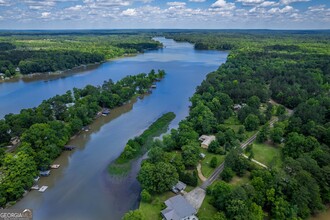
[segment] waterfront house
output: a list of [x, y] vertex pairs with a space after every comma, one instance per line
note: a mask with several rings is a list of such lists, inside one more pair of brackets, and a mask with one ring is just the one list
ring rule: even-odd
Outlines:
[[206, 135], [202, 135], [199, 139], [202, 143], [201, 142], [201, 147], [207, 149], [211, 142], [216, 140], [216, 137], [213, 135], [208, 135], [210, 136]]
[[178, 181], [178, 183], [172, 187], [172, 191], [177, 194], [181, 192], [186, 188], [186, 184], [180, 181]]
[[199, 219], [195, 216], [197, 212], [197, 210], [181, 195], [177, 195], [165, 201], [165, 205], [168, 207], [162, 211], [161, 212], [161, 216], [162, 214], [164, 220], [197, 220]]

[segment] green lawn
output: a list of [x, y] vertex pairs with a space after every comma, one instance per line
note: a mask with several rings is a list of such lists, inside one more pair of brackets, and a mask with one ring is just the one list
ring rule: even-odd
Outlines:
[[250, 181], [249, 176], [250, 178], [250, 173], [248, 172], [246, 172], [243, 177], [235, 176], [233, 178], [229, 183], [232, 185], [236, 186], [238, 185], [242, 185], [249, 182]]
[[236, 116], [231, 116], [231, 117], [225, 120], [224, 125], [227, 127], [231, 128], [236, 132], [240, 129], [238, 128], [242, 126]]
[[280, 149], [281, 148], [267, 144], [261, 144], [254, 142], [253, 145], [254, 159], [268, 166], [275, 162], [276, 165], [280, 165], [281, 158], [281, 154]]
[[218, 165], [219, 165], [224, 161], [225, 157], [225, 155], [221, 155], [215, 154], [209, 152], [205, 149], [201, 149], [201, 153], [205, 154], [206, 155], [204, 159], [201, 161], [202, 169], [201, 169], [204, 176], [207, 177], [209, 177], [213, 172], [214, 170], [215, 169], [210, 167], [210, 163], [211, 159], [215, 156], [216, 157], [218, 161]]
[[153, 195], [152, 197], [153, 199], [151, 203], [146, 203], [141, 201], [140, 204], [139, 210], [141, 210], [145, 217], [145, 220], [162, 220], [160, 212], [164, 209], [166, 208], [164, 202], [171, 197], [175, 196], [175, 194], [171, 192], [165, 192], [165, 193], [158, 195]]
[[211, 196], [207, 195], [206, 196], [197, 214], [198, 218], [201, 220], [212, 220], [214, 215], [218, 212], [217, 211], [215, 207], [214, 207], [210, 204]]

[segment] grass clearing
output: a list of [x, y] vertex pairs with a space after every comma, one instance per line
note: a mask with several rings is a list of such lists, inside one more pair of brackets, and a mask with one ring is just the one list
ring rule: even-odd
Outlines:
[[250, 181], [249, 176], [250, 178], [250, 172], [246, 172], [242, 177], [236, 176], [234, 176], [232, 180], [228, 183], [235, 186], [236, 186], [245, 184], [249, 182]]
[[211, 197], [210, 195], [206, 195], [206, 196], [197, 214], [198, 218], [201, 220], [212, 220], [214, 216], [217, 212], [216, 208], [211, 205], [210, 203]]
[[279, 147], [274, 146], [264, 143], [258, 143], [254, 142], [253, 145], [254, 159], [268, 166], [274, 163], [277, 165], [280, 165], [281, 157], [281, 152]]
[[201, 153], [202, 153], [206, 155], [204, 159], [201, 162], [201, 168], [202, 172], [205, 177], [209, 177], [213, 172], [215, 168], [210, 167], [210, 162], [213, 157], [216, 157], [218, 161], [218, 165], [220, 165], [223, 161], [224, 163], [225, 155], [214, 154], [209, 152], [205, 149], [201, 149]]
[[140, 204], [139, 210], [141, 210], [145, 217], [145, 220], [161, 220], [162, 218], [160, 212], [164, 209], [166, 208], [164, 202], [171, 197], [175, 196], [175, 194], [171, 192], [165, 192], [165, 193], [158, 195], [153, 195], [152, 197], [153, 199], [151, 203], [146, 203], [141, 201]]

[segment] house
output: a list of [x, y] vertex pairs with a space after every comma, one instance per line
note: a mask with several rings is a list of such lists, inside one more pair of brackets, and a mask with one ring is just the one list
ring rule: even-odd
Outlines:
[[172, 187], [172, 191], [177, 194], [181, 192], [186, 188], [186, 184], [180, 181], [178, 181], [178, 183]]
[[201, 147], [207, 149], [211, 142], [216, 140], [216, 137], [213, 135], [207, 136], [209, 135], [202, 135], [199, 139], [201, 142], [202, 140]]
[[156, 84], [152, 84], [151, 88], [154, 89], [157, 87]]
[[197, 211], [182, 195], [177, 195], [165, 201], [165, 205], [168, 207], [162, 211], [161, 212], [163, 219], [168, 220], [198, 220], [198, 218], [194, 215], [198, 212]]
[[200, 158], [203, 159], [207, 156], [203, 153], [200, 153]]
[[235, 104], [233, 107], [234, 110], [237, 111], [241, 109], [243, 107], [239, 104]]
[[4, 79], [6, 77], [4, 73], [0, 73], [0, 79]]
[[15, 70], [16, 72], [20, 72], [20, 68], [18, 66]]

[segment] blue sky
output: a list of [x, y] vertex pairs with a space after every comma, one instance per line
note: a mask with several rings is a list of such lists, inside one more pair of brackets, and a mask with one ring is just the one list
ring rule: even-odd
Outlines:
[[330, 29], [330, 0], [180, 0], [175, 1], [161, 0], [0, 0], [0, 29], [107, 29], [130, 28], [179, 28], [242, 29], [253, 29], [257, 28], [276, 29]]

